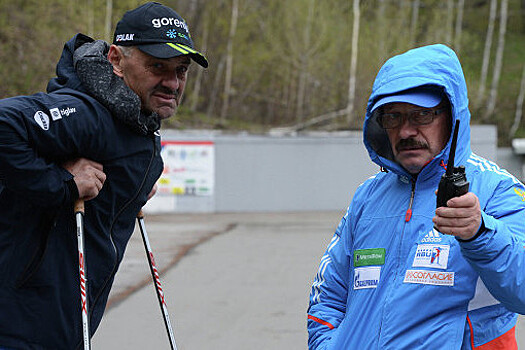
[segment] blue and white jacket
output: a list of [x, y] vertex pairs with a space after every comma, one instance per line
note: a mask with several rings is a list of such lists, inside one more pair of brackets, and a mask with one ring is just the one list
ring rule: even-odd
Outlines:
[[[470, 145], [470, 117], [465, 79], [458, 58], [452, 50], [443, 45], [433, 45], [412, 50], [388, 60], [378, 74], [369, 100], [364, 126], [364, 142], [372, 160], [388, 172], [377, 173], [358, 188], [323, 257], [311, 290], [308, 317], [309, 349], [517, 349], [514, 331], [518, 313], [525, 313], [525, 188], [518, 180], [495, 164], [471, 152]], [[432, 221], [436, 206], [435, 192], [449, 157], [450, 139], [444, 149], [414, 178], [394, 161], [386, 133], [378, 125], [370, 113], [371, 106], [381, 96], [428, 84], [442, 87], [451, 103], [453, 124], [461, 120], [455, 160], [456, 166], [464, 164], [471, 191], [480, 199], [484, 231], [472, 241], [462, 241], [434, 230]]]

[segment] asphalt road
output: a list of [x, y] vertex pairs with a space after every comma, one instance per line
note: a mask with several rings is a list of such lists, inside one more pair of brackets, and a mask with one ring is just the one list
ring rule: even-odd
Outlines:
[[[183, 215], [146, 218], [146, 224], [159, 267], [170, 316], [179, 350], [235, 349], [306, 349], [307, 337], [305, 325], [309, 289], [320, 259], [342, 214], [338, 212], [324, 213]], [[169, 349], [169, 343], [153, 286], [149, 278], [147, 262], [141, 245], [140, 234], [136, 234], [129, 246], [123, 265], [116, 279], [114, 291], [110, 299], [111, 305], [92, 341], [93, 349]], [[525, 320], [520, 319], [517, 329], [519, 348], [525, 350]]]

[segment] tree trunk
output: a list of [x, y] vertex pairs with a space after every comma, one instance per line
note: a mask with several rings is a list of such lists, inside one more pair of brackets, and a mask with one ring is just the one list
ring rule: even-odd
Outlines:
[[220, 60], [217, 66], [213, 86], [211, 90], [211, 94], [210, 94], [208, 106], [206, 114], [208, 119], [212, 119], [212, 114], [215, 107], [216, 102], [219, 96], [218, 95], [219, 87], [221, 78], [224, 70], [225, 62], [225, 57], [223, 56]]
[[502, 66], [503, 55], [505, 43], [505, 35], [506, 31], [507, 19], [508, 0], [502, 0], [501, 6], [500, 23], [499, 30], [498, 45], [496, 54], [494, 71], [490, 94], [488, 100], [487, 107], [485, 115], [484, 120], [487, 120], [494, 114], [497, 97], [497, 93]]
[[199, 0], [190, 0], [189, 3], [189, 7], [187, 15], [189, 17], [184, 19], [193, 26], [196, 26], [196, 19], [198, 10]]
[[[191, 96], [191, 100], [190, 109], [193, 113], [196, 112], [198, 104], [203, 76], [204, 69], [199, 66], [195, 69], [197, 70], [195, 77], [195, 81]], [[208, 24], [210, 16], [203, 16], [203, 27], [202, 43], [199, 49], [203, 54], [206, 54], [208, 42], [209, 32], [209, 26]]]
[[106, 6], [105, 27], [105, 40], [110, 43], [112, 42], [112, 32], [113, 28], [112, 23], [113, 0], [106, 0]]
[[297, 96], [296, 105], [296, 123], [302, 122], [304, 118], [304, 103], [305, 99], [306, 89], [308, 74], [309, 58], [307, 54], [311, 46], [311, 36], [310, 34], [312, 29], [315, 5], [315, 0], [310, 0], [309, 4], [307, 22], [304, 28], [303, 36], [304, 40], [304, 53], [300, 57], [299, 76]]
[[514, 136], [521, 122], [523, 112], [523, 108], [525, 96], [525, 65], [524, 63], [522, 74], [520, 89], [517, 100], [516, 105], [516, 111], [514, 121], [509, 133], [509, 139], [511, 140]]
[[521, 0], [521, 13], [522, 23], [521, 21], [522, 27], [522, 32], [525, 33], [525, 0]]
[[360, 22], [360, 15], [359, 0], [353, 0], [353, 12], [354, 18], [353, 22], [352, 39], [352, 46], [350, 67], [349, 82], [348, 98], [348, 102], [346, 110], [347, 114], [347, 126], [351, 126], [354, 121], [353, 117], [355, 106], [355, 96], [356, 74], [357, 67], [358, 47], [359, 32]]
[[478, 109], [481, 105], [485, 94], [486, 86], [486, 80], [487, 78], [490, 59], [490, 55], [492, 43], [494, 29], [497, 12], [497, 0], [491, 0], [489, 12], [489, 20], [486, 38], [483, 56], [482, 69], [481, 68], [480, 80], [476, 102], [476, 106]]
[[237, 27], [238, 14], [238, 10], [239, 0], [232, 0], [232, 11], [231, 18], [229, 35], [227, 45], [226, 64], [225, 85], [223, 95], [223, 102], [221, 110], [220, 119], [221, 123], [225, 125], [226, 116], [228, 112], [229, 106], [229, 98], [233, 89], [231, 85], [232, 81], [233, 59], [233, 43]]
[[455, 31], [454, 40], [455, 45], [454, 46], [456, 53], [459, 55], [461, 48], [461, 47], [462, 26], [465, 0], [458, 0], [456, 19]]
[[94, 7], [93, 0], [88, 0], [87, 3], [87, 30], [88, 36], [93, 37], [94, 37]]
[[293, 76], [293, 66], [289, 63], [284, 66], [283, 64], [284, 80], [282, 81], [286, 83], [282, 85], [282, 100], [284, 104], [285, 108], [284, 114], [285, 116], [284, 120], [287, 122], [291, 122], [293, 119], [293, 110], [291, 96]]
[[453, 22], [454, 6], [454, 1], [452, 0], [448, 0], [447, 3], [447, 13], [445, 17], [446, 21], [446, 36], [445, 34], [447, 44], [450, 45], [452, 44]]
[[410, 41], [410, 46], [413, 48], [416, 42], [417, 32], [417, 28], [418, 18], [419, 14], [420, 0], [414, 0], [412, 4], [412, 12], [410, 30], [410, 35], [409, 33]]
[[296, 123], [302, 122], [304, 118], [304, 102], [306, 86], [307, 74], [306, 65], [307, 67], [307, 60], [306, 56], [302, 56], [300, 62], [301, 62], [299, 72], [299, 76], [297, 96], [296, 103], [296, 112], [295, 119]]
[[379, 0], [378, 11], [375, 19], [376, 23], [379, 23], [378, 27], [379, 29], [379, 46], [378, 44], [379, 52], [379, 62], [383, 63], [387, 56], [387, 47], [386, 42], [388, 37], [387, 28], [387, 23], [385, 15], [386, 11], [386, 0]]

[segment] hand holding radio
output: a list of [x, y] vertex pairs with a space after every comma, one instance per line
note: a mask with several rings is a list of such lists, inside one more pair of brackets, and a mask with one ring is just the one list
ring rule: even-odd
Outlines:
[[458, 134], [459, 124], [459, 119], [455, 126], [446, 173], [442, 177], [439, 184], [437, 192], [437, 204], [436, 215], [433, 219], [434, 227], [442, 233], [453, 235], [463, 240], [467, 240], [473, 237], [477, 232], [481, 224], [481, 211], [479, 201], [476, 195], [469, 191], [469, 183], [467, 180], [464, 166], [454, 167], [454, 160]]
[[477, 196], [471, 192], [470, 192], [460, 197], [455, 197], [450, 200], [447, 207], [437, 207], [433, 221], [435, 229], [444, 234], [452, 235], [463, 240], [467, 240], [475, 236], [481, 226], [482, 221], [480, 204]]
[[449, 155], [449, 160], [447, 165], [446, 172], [442, 177], [438, 186], [437, 199], [437, 207], [446, 207], [448, 200], [454, 197], [458, 197], [467, 193], [469, 189], [469, 183], [467, 180], [464, 166], [454, 167], [454, 161], [460, 120], [458, 120], [455, 127]]

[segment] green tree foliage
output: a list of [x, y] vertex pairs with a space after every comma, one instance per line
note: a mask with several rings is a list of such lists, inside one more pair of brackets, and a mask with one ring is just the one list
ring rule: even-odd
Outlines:
[[[233, 0], [167, 0], [162, 3], [174, 8], [187, 19], [197, 48], [204, 47], [211, 66], [206, 70], [192, 64], [184, 106], [172, 125], [179, 127], [220, 127], [261, 131], [276, 126], [286, 126], [347, 107], [353, 18], [351, 0], [239, 0], [239, 16], [233, 44], [233, 67], [228, 112], [224, 125], [218, 123], [223, 100], [227, 47]], [[458, 19], [458, 0], [360, 0], [360, 23], [354, 118], [360, 126], [375, 74], [387, 58], [416, 46], [439, 43], [455, 46], [465, 71], [472, 101], [476, 98], [488, 25], [490, 0], [465, 1], [462, 16]], [[0, 73], [3, 79], [0, 89], [0, 98], [43, 91], [52, 76], [64, 43], [77, 32], [92, 33], [95, 38], [108, 39], [105, 28], [108, 0], [0, 0]], [[509, 13], [502, 69], [495, 112], [485, 122], [498, 125], [501, 135], [507, 133], [513, 122], [525, 55], [525, 0], [509, 0]], [[145, 2], [136, 0], [111, 0], [111, 24], [113, 28], [124, 12]], [[480, 123], [486, 104], [470, 105], [474, 123]], [[330, 121], [330, 129], [348, 129], [345, 116]], [[494, 44], [491, 53], [487, 86], [491, 83], [495, 52]], [[525, 126], [519, 126], [516, 136], [525, 135]], [[457, 22], [462, 24], [459, 33], [455, 27]], [[198, 89], [199, 96], [192, 95], [193, 89]]]

